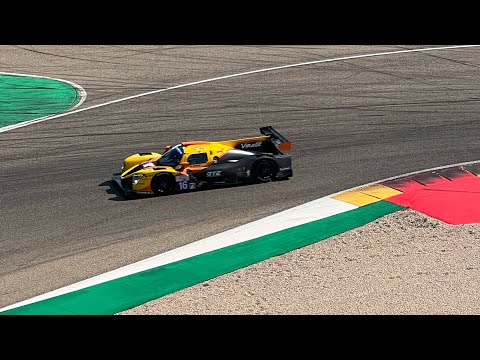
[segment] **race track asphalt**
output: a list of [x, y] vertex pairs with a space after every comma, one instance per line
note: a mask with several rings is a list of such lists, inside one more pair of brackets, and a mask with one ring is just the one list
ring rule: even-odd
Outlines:
[[[462, 48], [353, 59], [284, 69], [230, 78], [158, 93], [84, 111], [0, 134], [0, 306], [5, 306], [175, 248], [297, 205], [355, 186], [419, 170], [480, 159], [480, 71], [480, 48]], [[79, 109], [150, 91], [220, 76], [276, 66], [354, 55], [400, 50], [419, 46], [116, 46], [3, 46], [0, 52], [0, 71], [56, 77], [74, 82], [86, 89], [87, 97]], [[287, 181], [202, 191], [165, 197], [123, 201], [108, 185], [112, 173], [120, 170], [123, 158], [138, 151], [160, 151], [167, 145], [189, 140], [219, 140], [258, 135], [260, 126], [271, 125], [292, 141], [293, 177]]]

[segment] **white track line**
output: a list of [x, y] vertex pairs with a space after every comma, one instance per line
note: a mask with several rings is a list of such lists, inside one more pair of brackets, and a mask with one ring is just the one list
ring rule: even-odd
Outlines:
[[36, 123], [56, 118], [105, 106], [133, 99], [158, 93], [199, 84], [252, 74], [277, 70], [289, 68], [316, 64], [362, 58], [399, 54], [440, 50], [445, 50], [463, 48], [478, 47], [479, 45], [457, 45], [453, 46], [435, 47], [428, 48], [412, 49], [366, 54], [340, 57], [336, 58], [312, 61], [294, 64], [280, 66], [261, 69], [212, 78], [183, 84], [139, 94], [83, 108], [71, 111], [26, 122], [18, 124], [8, 127], [0, 128], [0, 133]]
[[310, 202], [246, 224], [241, 226], [188, 244], [160, 254], [81, 281], [0, 309], [0, 312], [65, 294], [137, 273], [189, 258], [198, 255], [209, 252], [257, 238], [265, 235], [310, 222], [318, 220], [357, 208], [357, 206], [331, 198], [327, 196]]

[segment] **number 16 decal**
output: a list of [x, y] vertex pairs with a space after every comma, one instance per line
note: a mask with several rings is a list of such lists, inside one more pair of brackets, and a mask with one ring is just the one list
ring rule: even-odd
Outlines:
[[181, 181], [183, 182], [179, 182], [178, 185], [179, 190], [187, 190], [189, 188], [188, 183], [188, 181]]

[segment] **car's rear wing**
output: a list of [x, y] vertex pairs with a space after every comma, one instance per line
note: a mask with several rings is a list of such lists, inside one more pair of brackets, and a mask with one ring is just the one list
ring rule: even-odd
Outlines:
[[291, 143], [282, 135], [271, 126], [260, 127], [261, 136], [222, 141], [218, 142], [233, 147], [240, 150], [255, 151], [265, 152], [275, 154], [290, 154]]
[[271, 126], [267, 126], [265, 127], [261, 127], [260, 130], [261, 134], [264, 135], [270, 136], [270, 140], [274, 145], [279, 152], [283, 154], [287, 154], [290, 153], [291, 149], [291, 142], [287, 140], [287, 139]]

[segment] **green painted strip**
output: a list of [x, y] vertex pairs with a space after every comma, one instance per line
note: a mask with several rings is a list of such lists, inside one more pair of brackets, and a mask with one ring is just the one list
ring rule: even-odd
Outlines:
[[404, 208], [398, 205], [384, 201], [380, 201], [362, 207], [319, 220], [270, 234], [248, 241], [199, 255], [152, 269], [100, 284], [87, 288], [6, 311], [1, 314], [32, 315], [52, 314], [51, 315], [87, 314], [112, 315], [193, 285], [273, 257], [319, 241], [363, 225], [383, 216]]
[[68, 83], [54, 79], [13, 75], [6, 75], [0, 74], [0, 127], [2, 127], [59, 113], [70, 108], [75, 105], [80, 101], [80, 97], [76, 88]]

